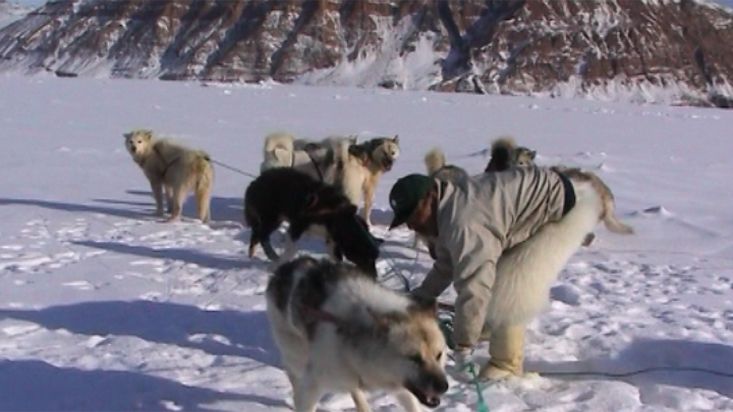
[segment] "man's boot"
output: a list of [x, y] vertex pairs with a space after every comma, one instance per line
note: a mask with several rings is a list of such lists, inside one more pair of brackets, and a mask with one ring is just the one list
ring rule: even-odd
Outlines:
[[487, 380], [500, 380], [512, 376], [521, 376], [523, 373], [523, 352], [525, 325], [501, 326], [492, 330], [489, 349], [490, 359], [481, 369], [479, 375], [480, 379]]

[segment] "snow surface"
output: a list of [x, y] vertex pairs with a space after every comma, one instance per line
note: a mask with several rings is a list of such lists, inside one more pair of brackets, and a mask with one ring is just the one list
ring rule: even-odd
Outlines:
[[29, 6], [16, 2], [4, 3], [0, 1], [0, 29], [1, 29], [9, 24], [26, 16], [26, 14], [32, 10]]
[[[638, 231], [632, 238], [614, 235], [599, 227], [595, 242], [575, 255], [553, 288], [551, 307], [529, 326], [526, 367], [542, 375], [482, 386], [490, 410], [609, 411], [733, 410], [733, 196], [730, 191], [733, 112], [713, 109], [630, 105], [588, 101], [277, 85], [241, 86], [175, 82], [27, 77], [0, 74], [0, 336], [0, 410], [172, 410], [271, 411], [290, 410], [290, 389], [268, 330], [263, 296], [269, 265], [261, 251], [253, 261], [246, 257], [248, 230], [241, 225], [242, 194], [250, 179], [217, 166], [211, 226], [189, 219], [169, 225], [152, 216], [153, 204], [146, 181], [123, 147], [122, 132], [144, 126], [207, 150], [215, 159], [249, 172], [258, 171], [264, 134], [285, 129], [300, 136], [318, 138], [337, 133], [362, 135], [399, 134], [403, 153], [394, 170], [384, 175], [377, 193], [374, 231], [387, 239], [378, 268], [387, 285], [396, 285], [392, 266], [408, 275], [413, 286], [418, 284], [431, 263], [425, 252], [416, 253], [409, 230], [388, 231], [387, 192], [399, 175], [423, 170], [422, 157], [431, 146], [442, 146], [450, 161], [478, 173], [488, 160], [481, 154], [495, 136], [510, 133], [521, 143], [538, 150], [540, 164], [579, 165], [597, 171], [614, 190], [620, 215]], [[439, 411], [476, 411], [476, 394], [470, 385], [453, 380]], [[324, 410], [354, 410], [347, 396], [333, 396], [323, 404]], [[370, 400], [377, 411], [396, 410], [391, 397], [374, 393]], [[324, 250], [313, 238], [302, 243], [304, 251]], [[568, 372], [593, 372], [599, 375], [562, 375]], [[487, 357], [483, 347], [476, 352], [479, 362]], [[193, 205], [188, 203], [184, 213], [192, 217]], [[648, 367], [651, 371], [625, 375]]]

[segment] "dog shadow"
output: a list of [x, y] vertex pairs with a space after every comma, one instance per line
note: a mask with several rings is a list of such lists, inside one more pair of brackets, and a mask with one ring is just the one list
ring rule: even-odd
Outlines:
[[138, 300], [136, 301], [108, 301], [86, 302], [68, 305], [54, 306], [37, 310], [26, 310], [4, 309], [0, 310], [0, 319], [7, 318], [31, 322], [54, 330], [63, 329], [75, 333], [93, 336], [134, 336], [147, 341], [173, 345], [200, 350], [212, 355], [223, 355], [244, 357], [266, 365], [279, 367], [278, 354], [275, 344], [271, 337], [268, 319], [264, 311], [255, 311], [243, 312], [227, 310], [215, 311], [204, 310], [194, 306], [165, 302]]
[[648, 339], [639, 339], [632, 342], [614, 358], [604, 357], [581, 361], [559, 362], [526, 361], [526, 369], [544, 374], [551, 378], [568, 380], [585, 379], [588, 375], [553, 376], [553, 373], [594, 372], [616, 374], [623, 374], [648, 368], [663, 368], [659, 370], [622, 377], [598, 377], [600, 379], [629, 381], [638, 386], [660, 384], [692, 389], [703, 389], [717, 392], [726, 397], [733, 398], [733, 377], [727, 377], [702, 371], [701, 369], [717, 371], [728, 375], [733, 368], [733, 347], [721, 344], [680, 340]]
[[[234, 222], [241, 223], [243, 220], [244, 209], [242, 197], [227, 197], [211, 196], [210, 205], [211, 220], [218, 222]], [[93, 199], [98, 202], [113, 203], [123, 203], [132, 206], [150, 206], [152, 211], [155, 207], [152, 192], [148, 191], [132, 190], [126, 190], [127, 194], [146, 197], [151, 200], [148, 202], [126, 201], [117, 201], [109, 199]], [[196, 216], [196, 203], [193, 196], [187, 196], [182, 209], [183, 216]]]
[[68, 367], [58, 367], [39, 360], [0, 360], [0, 410], [29, 411], [103, 411], [166, 410], [165, 403], [173, 403], [178, 410], [203, 411], [212, 411], [216, 409], [201, 406], [221, 401], [237, 401], [257, 403], [267, 407], [287, 407], [284, 401], [256, 395], [226, 393], [204, 388], [189, 386], [166, 379], [128, 371], [98, 370], [85, 370]]
[[247, 259], [244, 256], [240, 257], [234, 257], [227, 255], [218, 255], [205, 253], [195, 249], [181, 248], [154, 248], [146, 246], [135, 246], [122, 243], [102, 241], [83, 240], [79, 241], [71, 241], [72, 244], [119, 253], [159, 259], [169, 259], [198, 265], [198, 266], [221, 270], [244, 269], [253, 266], [255, 261]]
[[[79, 204], [73, 203], [35, 199], [5, 198], [0, 198], [0, 206], [20, 205], [41, 207], [43, 208], [68, 212], [79, 213], [101, 214], [130, 219], [149, 219], [153, 217], [152, 213], [136, 210], [109, 207], [94, 205]], [[121, 204], [124, 202], [120, 202], [116, 204]]]
[[[0, 198], [0, 206], [24, 205], [75, 213], [82, 213], [101, 214], [130, 219], [160, 220], [161, 218], [154, 215], [155, 205], [151, 192], [129, 190], [125, 193], [149, 197], [150, 201], [140, 201], [100, 198], [91, 199], [96, 204], [86, 204], [36, 199], [10, 198]], [[239, 225], [243, 220], [243, 200], [239, 198], [221, 197], [213, 196], [211, 200], [211, 213], [213, 221], [235, 222]], [[189, 196], [184, 204], [183, 216], [196, 216], [196, 207], [194, 198]]]

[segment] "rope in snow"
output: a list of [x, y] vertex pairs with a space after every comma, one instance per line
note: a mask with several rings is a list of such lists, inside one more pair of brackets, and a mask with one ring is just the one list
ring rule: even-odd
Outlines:
[[409, 292], [411, 288], [410, 285], [409, 279], [398, 269], [396, 267], [393, 263], [392, 259], [388, 258], [389, 257], [384, 257], [384, 261], [390, 266], [390, 271], [387, 273], [393, 273], [401, 279], [403, 284], [404, 292]]
[[[409, 278], [403, 274], [401, 270], [397, 269], [394, 259], [386, 257], [383, 258], [390, 268], [390, 272], [395, 274], [401, 278], [404, 288], [404, 292], [408, 293], [411, 291], [411, 287]], [[413, 260], [412, 267], [412, 272], [416, 272], [418, 267], [421, 250], [417, 247], [413, 249], [417, 252]], [[412, 249], [411, 247], [407, 246], [408, 249]], [[408, 269], [408, 273], [410, 272]]]
[[210, 162], [225, 168], [229, 170], [240, 174], [251, 178], [256, 179], [258, 176], [254, 174], [250, 173], [229, 165], [225, 163], [212, 159], [210, 159]]
[[729, 377], [733, 378], [733, 373], [724, 372], [711, 369], [696, 367], [684, 367], [660, 366], [658, 367], [651, 367], [639, 369], [634, 371], [614, 373], [614, 372], [577, 371], [557, 372], [536, 372], [543, 376], [600, 376], [616, 378], [624, 378], [646, 373], [659, 372], [695, 372], [706, 373], [724, 377]]

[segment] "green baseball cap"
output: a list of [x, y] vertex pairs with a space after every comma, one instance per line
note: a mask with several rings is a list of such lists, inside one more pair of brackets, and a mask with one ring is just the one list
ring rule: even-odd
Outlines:
[[426, 175], [418, 174], [410, 174], [397, 180], [390, 191], [389, 198], [390, 205], [394, 213], [394, 217], [389, 228], [390, 230], [406, 222], [424, 196], [428, 193], [432, 186], [433, 180]]

